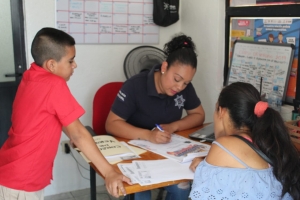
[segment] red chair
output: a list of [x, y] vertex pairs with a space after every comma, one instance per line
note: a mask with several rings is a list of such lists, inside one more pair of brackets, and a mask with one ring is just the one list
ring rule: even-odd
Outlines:
[[123, 82], [111, 82], [106, 84], [99, 88], [94, 97], [93, 104], [93, 111], [92, 124], [94, 132], [98, 135], [104, 135], [106, 134], [105, 125], [106, 120], [109, 113], [112, 105], [119, 91], [122, 86]]
[[[91, 127], [87, 126], [86, 127], [92, 135], [92, 136], [97, 135], [103, 135], [107, 134], [105, 129], [105, 125], [107, 117], [110, 111], [112, 105], [123, 83], [124, 82], [110, 82], [100, 87], [96, 93], [94, 97], [93, 104], [93, 113], [92, 122], [93, 130]], [[90, 178], [91, 196], [91, 200], [96, 200], [96, 173], [94, 169], [90, 166]]]

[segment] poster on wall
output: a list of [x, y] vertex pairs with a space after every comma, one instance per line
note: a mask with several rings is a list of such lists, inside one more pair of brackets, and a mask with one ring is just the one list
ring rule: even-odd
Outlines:
[[229, 46], [230, 50], [230, 54], [229, 56], [231, 59], [234, 41], [239, 40], [265, 42], [280, 44], [291, 44], [295, 45], [294, 57], [293, 59], [289, 77], [287, 90], [286, 91], [286, 101], [292, 104], [292, 99], [294, 99], [296, 94], [296, 82], [298, 66], [299, 39], [300, 31], [300, 18], [244, 18], [238, 17], [240, 18], [231, 18], [230, 42]]
[[85, 44], [90, 43], [97, 44], [114, 43], [118, 44], [131, 43], [155, 44], [159, 43], [159, 26], [155, 25], [153, 21], [153, 0], [108, 0], [104, 1], [100, 0], [56, 0], [56, 28], [57, 28], [68, 33], [74, 37], [77, 44]]
[[300, 3], [300, 0], [230, 0], [230, 5], [231, 7], [240, 6], [252, 6], [269, 5], [278, 5], [289, 4], [293, 4]]

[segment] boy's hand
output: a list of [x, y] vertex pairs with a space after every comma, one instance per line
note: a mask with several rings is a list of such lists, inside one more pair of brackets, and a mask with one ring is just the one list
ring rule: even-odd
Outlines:
[[119, 197], [119, 190], [124, 196], [126, 195], [126, 191], [124, 187], [123, 186], [123, 181], [129, 184], [130, 185], [132, 185], [131, 180], [127, 177], [113, 170], [114, 171], [109, 172], [105, 178], [106, 188], [111, 195], [117, 198]]

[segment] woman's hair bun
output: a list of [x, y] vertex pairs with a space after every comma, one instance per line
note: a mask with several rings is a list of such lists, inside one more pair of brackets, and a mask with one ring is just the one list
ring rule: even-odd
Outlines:
[[173, 52], [179, 49], [184, 48], [191, 48], [194, 52], [195, 50], [195, 46], [193, 42], [191, 37], [187, 36], [184, 34], [180, 33], [180, 34], [174, 36], [171, 41], [165, 44], [164, 49], [165, 53], [168, 55]]

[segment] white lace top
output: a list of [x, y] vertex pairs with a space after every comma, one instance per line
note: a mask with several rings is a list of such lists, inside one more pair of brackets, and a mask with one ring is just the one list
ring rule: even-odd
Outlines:
[[286, 200], [292, 200], [292, 198], [289, 194], [285, 194], [283, 198], [281, 198], [282, 186], [280, 182], [275, 177], [272, 172], [272, 167], [260, 170], [251, 168], [215, 140], [213, 143], [219, 146], [246, 167], [244, 168], [231, 168], [215, 166], [211, 165], [204, 160], [199, 164], [195, 172], [194, 179], [190, 196], [192, 200], [265, 200], [277, 200], [281, 199]]

